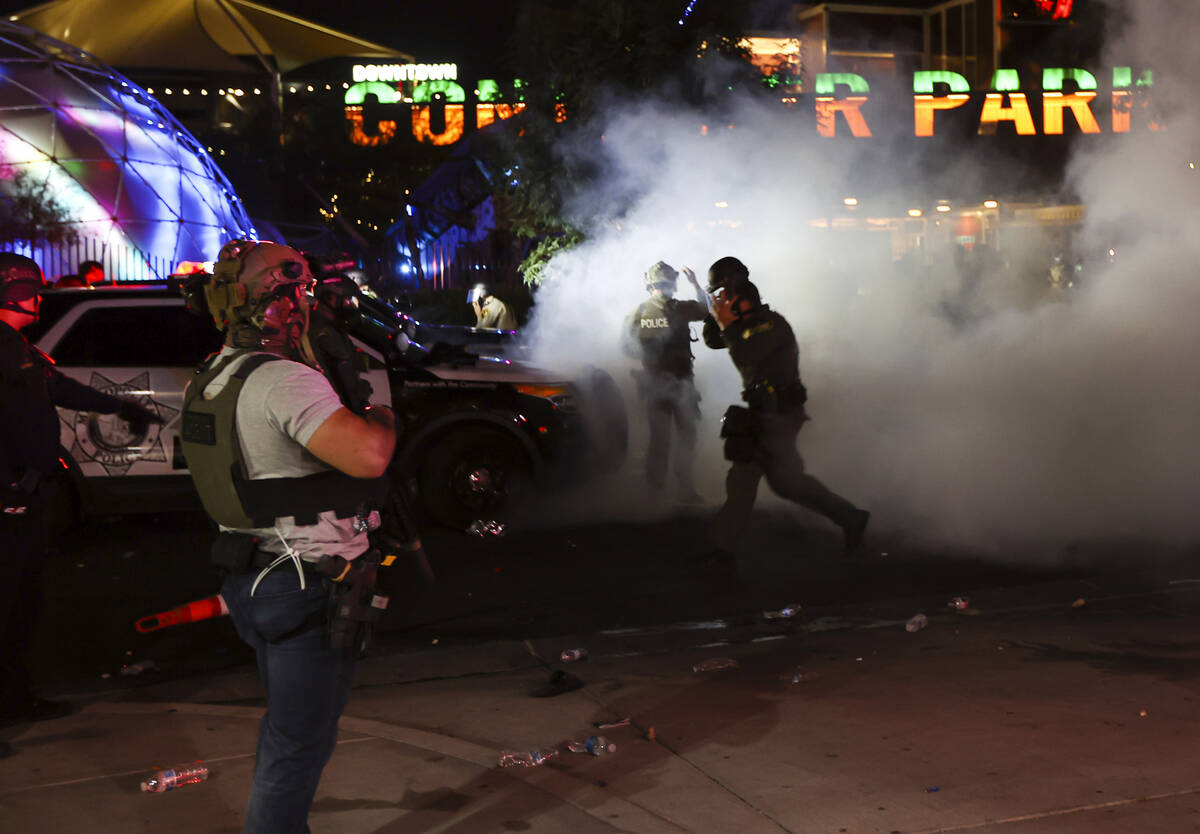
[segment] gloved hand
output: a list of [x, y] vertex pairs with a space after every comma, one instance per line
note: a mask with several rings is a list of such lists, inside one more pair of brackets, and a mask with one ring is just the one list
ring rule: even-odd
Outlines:
[[143, 435], [147, 432], [151, 424], [157, 424], [161, 425], [164, 421], [157, 413], [144, 407], [138, 403], [131, 400], [123, 399], [120, 408], [115, 412], [117, 416], [126, 421], [134, 434]]

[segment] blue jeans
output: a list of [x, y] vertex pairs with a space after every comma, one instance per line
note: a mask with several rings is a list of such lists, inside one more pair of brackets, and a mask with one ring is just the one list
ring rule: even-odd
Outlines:
[[245, 834], [308, 834], [307, 816], [324, 767], [334, 750], [339, 719], [348, 698], [354, 663], [350, 650], [329, 649], [326, 623], [305, 626], [305, 621], [328, 605], [329, 593], [318, 575], [306, 569], [306, 589], [301, 591], [296, 569], [290, 561], [277, 566], [263, 579], [253, 597], [249, 593], [258, 571], [227, 578], [221, 591], [240, 637], [255, 649], [260, 676], [267, 692], [267, 710], [260, 724], [253, 784], [244, 827]]

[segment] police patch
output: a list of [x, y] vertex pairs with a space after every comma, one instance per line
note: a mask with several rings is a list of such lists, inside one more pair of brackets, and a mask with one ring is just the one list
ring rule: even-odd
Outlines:
[[[60, 418], [74, 438], [69, 453], [78, 463], [95, 462], [102, 466], [108, 476], [124, 475], [133, 464], [140, 460], [166, 462], [167, 458], [160, 435], [163, 425], [151, 423], [145, 433], [135, 434], [128, 423], [114, 414], [104, 414], [84, 411], [72, 412], [60, 409]], [[174, 417], [178, 410], [153, 401], [147, 394], [150, 384], [148, 371], [124, 382], [115, 382], [94, 371], [88, 384], [93, 388], [104, 393], [129, 399], [157, 414], [166, 423]]]

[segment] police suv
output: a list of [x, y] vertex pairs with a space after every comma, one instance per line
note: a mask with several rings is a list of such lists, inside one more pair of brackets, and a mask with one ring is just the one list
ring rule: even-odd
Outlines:
[[[563, 477], [577, 478], [619, 465], [626, 451], [626, 417], [619, 393], [608, 374], [596, 370], [570, 381], [514, 359], [489, 354], [507, 334], [470, 328], [424, 326], [378, 300], [363, 297], [361, 313], [347, 326], [373, 389], [372, 401], [393, 406], [401, 426], [394, 467], [401, 483], [417, 493], [420, 506], [437, 522], [461, 529], [477, 520], [491, 520], [508, 508], [521, 485], [556, 483]], [[138, 436], [117, 416], [59, 409], [62, 462], [69, 474], [75, 508], [84, 516], [200, 509], [178, 436], [183, 390], [197, 365], [220, 346], [222, 336], [208, 320], [188, 311], [181, 296], [163, 283], [45, 291], [38, 322], [24, 331], [28, 338], [53, 359], [61, 372], [105, 392], [131, 398], [157, 413], [164, 420]]]

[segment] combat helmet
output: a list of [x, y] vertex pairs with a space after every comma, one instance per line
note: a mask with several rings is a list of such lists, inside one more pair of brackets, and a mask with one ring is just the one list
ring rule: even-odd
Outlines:
[[228, 343], [235, 347], [247, 348], [273, 346], [297, 355], [308, 329], [309, 311], [308, 293], [315, 280], [306, 259], [297, 249], [268, 241], [233, 240], [223, 246], [213, 269], [213, 278], [204, 286], [207, 307], [217, 327], [226, 333]]
[[678, 271], [665, 262], [660, 260], [651, 266], [645, 273], [645, 286], [648, 291], [660, 287], [675, 287], [678, 275]]

